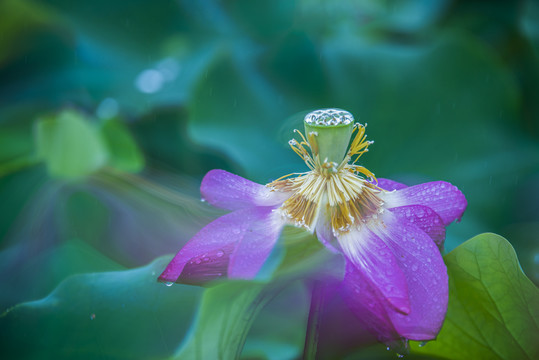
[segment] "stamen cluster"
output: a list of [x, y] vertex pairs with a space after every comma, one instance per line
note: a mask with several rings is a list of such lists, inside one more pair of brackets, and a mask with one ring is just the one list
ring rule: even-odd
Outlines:
[[353, 138], [345, 158], [339, 163], [320, 159], [316, 132], [309, 132], [306, 137], [298, 130], [294, 130], [301, 136], [301, 141], [294, 139], [290, 140], [289, 144], [294, 152], [304, 160], [311, 171], [303, 173], [293, 173], [271, 182], [268, 186], [278, 191], [294, 193], [279, 209], [283, 215], [292, 221], [294, 225], [303, 227], [313, 232], [317, 222], [320, 216], [327, 216], [335, 235], [349, 231], [354, 226], [360, 226], [369, 219], [374, 218], [383, 211], [382, 207], [383, 203], [377, 195], [383, 190], [377, 186], [374, 174], [364, 167], [356, 164], [361, 156], [368, 151], [368, 147], [373, 141], [366, 141], [365, 126], [355, 123], [352, 134]]

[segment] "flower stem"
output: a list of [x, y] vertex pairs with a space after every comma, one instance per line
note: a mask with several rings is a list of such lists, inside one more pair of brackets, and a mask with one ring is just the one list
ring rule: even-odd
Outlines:
[[303, 360], [315, 360], [318, 348], [319, 333], [321, 320], [322, 310], [324, 303], [324, 285], [319, 281], [315, 281], [313, 285], [311, 296], [311, 301], [308, 319], [304, 350], [303, 355]]

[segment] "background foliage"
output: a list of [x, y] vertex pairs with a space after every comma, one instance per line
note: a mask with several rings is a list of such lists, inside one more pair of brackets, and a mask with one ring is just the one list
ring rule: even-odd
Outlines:
[[[446, 246], [448, 252], [480, 232], [502, 234], [515, 249], [523, 271], [534, 284], [539, 283], [539, 5], [535, 1], [375, 0], [280, 0], [196, 1], [173, 0], [114, 2], [98, 0], [5, 0], [0, 3], [0, 265], [0, 312], [20, 304], [0, 318], [1, 350], [11, 357], [161, 358], [197, 347], [182, 346], [194, 319], [204, 319], [195, 332], [209, 319], [200, 306], [234, 294], [233, 288], [217, 288], [204, 294], [201, 288], [155, 284], [152, 279], [162, 270], [168, 255], [176, 252], [194, 233], [221, 212], [199, 201], [198, 183], [209, 169], [222, 168], [262, 183], [306, 167], [285, 144], [308, 110], [334, 106], [351, 111], [361, 123], [368, 122], [368, 138], [376, 140], [363, 162], [374, 174], [410, 184], [441, 179], [459, 186], [470, 203], [461, 223], [448, 227]], [[302, 351], [308, 305], [308, 286], [296, 283], [280, 290], [251, 322], [242, 357], [275, 359], [294, 358]], [[354, 357], [394, 357], [379, 346], [365, 348], [355, 339], [350, 343], [343, 337], [320, 344], [329, 358], [358, 351]], [[250, 284], [241, 299], [248, 302], [266, 292]], [[514, 258], [510, 280], [523, 277]], [[537, 288], [529, 283], [524, 291], [537, 299]], [[429, 356], [451, 357], [451, 351], [432, 352]], [[226, 346], [237, 343], [241, 352], [242, 339], [231, 339]], [[537, 320], [528, 324], [528, 331], [537, 331]], [[445, 262], [460, 264], [450, 252]], [[417, 352], [436, 347], [429, 344]]]

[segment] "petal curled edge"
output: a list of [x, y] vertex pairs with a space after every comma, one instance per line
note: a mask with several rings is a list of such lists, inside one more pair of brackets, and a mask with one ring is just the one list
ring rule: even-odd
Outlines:
[[431, 237], [431, 238], [442, 252], [446, 233], [445, 227], [442, 219], [435, 211], [428, 207], [420, 205], [412, 205], [393, 208], [390, 211], [400, 220], [415, 225]]
[[445, 225], [460, 219], [467, 205], [466, 199], [460, 190], [452, 184], [442, 181], [437, 181], [417, 185], [398, 190], [394, 192], [387, 192], [380, 195], [385, 204], [385, 208], [392, 208], [410, 205], [421, 205], [429, 207], [435, 211], [442, 219]]
[[382, 178], [378, 178], [377, 181], [377, 185], [381, 188], [388, 191], [397, 190], [403, 189], [407, 187], [407, 185], [388, 179]]
[[249, 207], [258, 206], [271, 206], [280, 205], [291, 195], [283, 192], [274, 191], [269, 188], [223, 170], [216, 169], [208, 172], [203, 179], [201, 185], [201, 192], [203, 199], [207, 201], [214, 206], [230, 210], [236, 210]]
[[239, 210], [223, 216], [215, 220], [199, 231], [177, 254], [159, 277], [159, 281], [166, 282], [199, 283], [227, 275], [232, 278], [251, 279], [256, 275], [269, 255], [278, 237], [283, 226], [271, 207], [258, 207]]
[[440, 253], [431, 239], [420, 229], [414, 225], [401, 221], [390, 213], [384, 216], [385, 228], [381, 227], [375, 234], [381, 237], [398, 260], [400, 267], [404, 273], [409, 291], [410, 309], [409, 314], [403, 314], [395, 310], [382, 295], [378, 286], [367, 277], [365, 273], [352, 264], [347, 265], [347, 270], [341, 291], [348, 305], [358, 318], [382, 341], [389, 341], [401, 338], [421, 341], [435, 339], [443, 323], [447, 309], [448, 295], [448, 283], [447, 270]]
[[[352, 263], [355, 269], [371, 284], [376, 287], [381, 298], [382, 298], [396, 310], [405, 314], [410, 312], [410, 304], [408, 296], [408, 289], [405, 276], [398, 263], [398, 259], [385, 242], [371, 230], [372, 226], [366, 225], [338, 236], [338, 240], [342, 250], [348, 261]], [[361, 293], [357, 296], [361, 297]]]

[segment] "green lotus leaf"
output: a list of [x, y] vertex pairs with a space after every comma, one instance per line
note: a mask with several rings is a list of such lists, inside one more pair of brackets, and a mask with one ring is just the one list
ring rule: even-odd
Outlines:
[[413, 346], [414, 352], [452, 359], [539, 359], [539, 289], [525, 276], [520, 267], [514, 250], [508, 241], [499, 235], [491, 234], [482, 234], [471, 239], [461, 245], [444, 257], [448, 268], [450, 292], [448, 310], [445, 322], [437, 340], [427, 343], [421, 348], [416, 342]]

